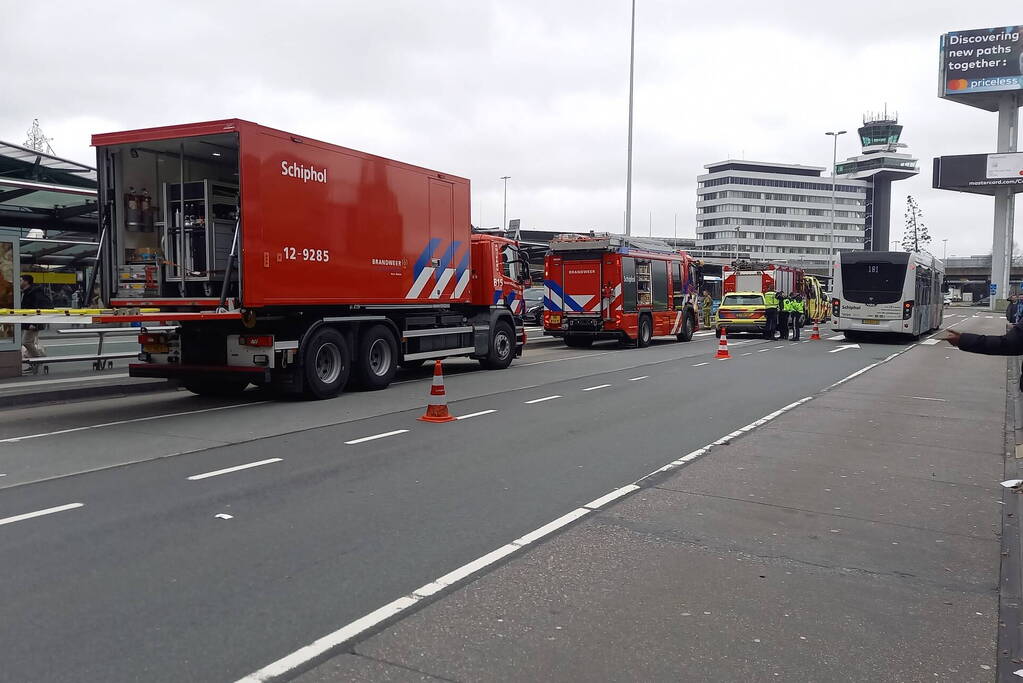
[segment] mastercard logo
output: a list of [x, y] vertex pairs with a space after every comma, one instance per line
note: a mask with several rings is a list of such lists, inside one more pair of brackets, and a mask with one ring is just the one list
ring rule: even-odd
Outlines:
[[963, 90], [968, 87], [968, 83], [966, 79], [957, 79], [951, 80], [947, 83], [947, 90], [955, 91], [956, 90]]

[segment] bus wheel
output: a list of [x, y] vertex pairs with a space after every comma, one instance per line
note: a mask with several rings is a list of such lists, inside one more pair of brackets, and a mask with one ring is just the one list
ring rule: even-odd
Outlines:
[[642, 316], [639, 321], [637, 340], [637, 347], [640, 348], [648, 347], [650, 345], [652, 337], [652, 324], [650, 316]]
[[387, 387], [393, 379], [397, 369], [397, 344], [391, 331], [383, 325], [373, 325], [364, 332], [360, 340], [355, 366], [356, 378], [360, 387], [370, 390], [379, 390]]
[[693, 337], [695, 322], [691, 314], [687, 312], [684, 316], [684, 321], [682, 329], [676, 336], [679, 342], [689, 342]]
[[580, 335], [566, 335], [564, 339], [567, 346], [574, 348], [587, 348], [592, 346], [594, 340], [593, 337]]
[[305, 347], [302, 360], [304, 377], [305, 393], [307, 397], [317, 399], [332, 398], [341, 392], [348, 380], [351, 369], [351, 356], [348, 344], [340, 333], [332, 328], [322, 328], [315, 332]]

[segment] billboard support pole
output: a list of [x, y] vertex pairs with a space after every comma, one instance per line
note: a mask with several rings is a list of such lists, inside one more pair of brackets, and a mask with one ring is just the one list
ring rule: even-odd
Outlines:
[[[994, 197], [994, 216], [991, 283], [995, 285], [995, 292], [990, 297], [990, 309], [995, 311], [997, 298], [1007, 299], [1009, 295], [1014, 227], [1013, 223], [1014, 207], [1014, 195], [1011, 188], [997, 188]], [[1015, 93], [1003, 95], [999, 100], [997, 138], [997, 153], [1017, 152], [1019, 101]]]

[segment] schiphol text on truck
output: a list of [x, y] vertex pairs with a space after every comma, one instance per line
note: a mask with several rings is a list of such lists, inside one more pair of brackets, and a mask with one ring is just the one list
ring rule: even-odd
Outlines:
[[[398, 366], [414, 366], [436, 357], [467, 356], [492, 369], [506, 368], [521, 351], [526, 337], [520, 316], [522, 283], [530, 276], [514, 241], [471, 231], [469, 180], [234, 119], [96, 135], [92, 138], [98, 154], [102, 255], [100, 266], [104, 302], [126, 314], [93, 319], [98, 322], [174, 323], [173, 331], [142, 332], [140, 362], [129, 365], [131, 376], [175, 378], [196, 394], [237, 394], [251, 383], [319, 399], [334, 396], [352, 382], [361, 388], [380, 389], [391, 383]], [[161, 313], [131, 313], [142, 307], [160, 307]]]
[[653, 337], [673, 335], [680, 341], [690, 341], [697, 327], [696, 302], [700, 278], [699, 263], [661, 240], [605, 234], [589, 236], [558, 235], [551, 242], [545, 259], [544, 334], [563, 338], [568, 347], [589, 347], [596, 339], [615, 339], [623, 344], [647, 347]]
[[715, 325], [716, 334], [720, 336], [722, 327], [734, 332], [751, 332], [767, 336], [768, 320], [766, 311], [768, 304], [765, 294], [771, 292], [789, 294], [796, 292], [804, 298], [806, 319], [812, 322], [821, 323], [827, 320], [830, 308], [828, 299], [819, 280], [800, 269], [788, 266], [770, 264], [764, 265], [738, 264], [734, 266], [722, 266], [723, 298], [718, 310]]
[[832, 306], [835, 326], [849, 341], [858, 341], [877, 333], [896, 333], [914, 338], [940, 327], [943, 321], [944, 297], [942, 292], [944, 280], [944, 263], [927, 252], [856, 252], [841, 253], [836, 264]]

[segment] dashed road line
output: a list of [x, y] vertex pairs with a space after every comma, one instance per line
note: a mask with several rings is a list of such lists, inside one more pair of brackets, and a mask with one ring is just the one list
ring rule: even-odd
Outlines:
[[552, 395], [536, 399], [530, 400], [523, 402], [526, 404], [534, 404], [543, 402], [558, 399], [563, 397], [560, 395]]
[[204, 473], [187, 477], [188, 480], [193, 481], [200, 480], [225, 474], [231, 473], [282, 461], [282, 458], [273, 458], [254, 462], [214, 471]]
[[4, 525], [16, 522], [69, 510], [83, 507], [84, 503], [72, 503], [64, 505], [22, 514], [0, 519], [0, 525]]
[[347, 445], [354, 445], [389, 437], [409, 432], [409, 429], [399, 429], [391, 431], [364, 437], [344, 442]]
[[589, 391], [597, 390], [605, 388], [612, 386], [611, 384], [602, 384], [582, 389], [582, 391], [588, 392]]
[[459, 416], [456, 416], [456, 419], [461, 420], [468, 419], [497, 412], [496, 409], [490, 409]]
[[633, 378], [631, 378], [627, 381], [639, 381], [645, 379], [646, 379], [650, 376], [642, 376], [637, 377]]
[[709, 362], [703, 362], [699, 363], [692, 365], [692, 367], [698, 367], [702, 366], [709, 365]]
[[772, 349], [760, 349], [762, 350], [758, 350], [757, 353], [762, 353], [770, 351]]

